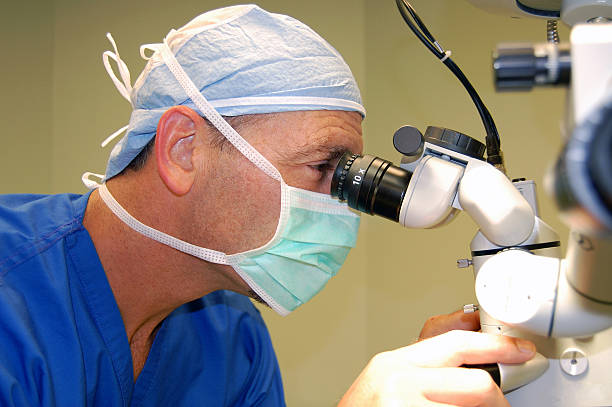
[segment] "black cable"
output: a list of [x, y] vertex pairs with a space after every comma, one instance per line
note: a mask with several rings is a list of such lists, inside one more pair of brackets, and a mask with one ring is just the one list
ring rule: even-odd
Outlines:
[[[455, 63], [447, 57], [445, 59], [446, 54], [429, 31], [412, 6], [406, 0], [397, 0], [398, 7], [402, 16], [415, 35], [420, 39], [437, 58], [443, 60], [442, 62], [451, 70], [464, 86], [468, 92], [476, 106], [482, 119], [488, 136], [492, 136], [496, 142], [486, 144], [499, 147], [499, 137], [493, 120], [489, 112], [477, 93], [467, 78]], [[410, 16], [414, 19], [420, 30], [416, 28], [406, 13], [402, 5], [407, 9]]]
[[461, 70], [452, 60], [447, 52], [443, 50], [441, 46], [427, 28], [414, 9], [406, 0], [396, 0], [397, 6], [405, 22], [421, 42], [439, 59], [444, 63], [447, 67], [460, 81], [472, 99], [480, 116], [486, 132], [487, 161], [493, 164], [503, 164], [503, 160], [500, 153], [500, 138], [493, 118], [475, 89]]
[[[397, 0], [399, 10], [402, 16], [415, 35], [416, 35], [438, 59], [444, 59], [442, 62], [454, 73], [467, 90], [473, 101], [483, 121], [487, 135], [492, 134], [497, 143], [487, 143], [499, 146], [499, 137], [493, 121], [486, 107], [469, 81], [457, 65], [449, 58], [445, 58], [446, 54], [414, 10], [410, 4], [405, 1]], [[401, 5], [405, 6], [408, 11], [419, 27], [419, 29], [416, 28]]]
[[417, 24], [420, 29], [427, 38], [433, 43], [435, 42], [435, 38], [433, 36], [429, 31], [412, 6], [408, 3], [404, 3], [407, 7], [408, 11]]
[[[464, 86], [472, 98], [483, 120], [487, 134], [493, 133], [494, 137], [499, 145], [499, 138], [492, 118], [479, 96], [469, 81], [455, 63], [447, 57], [445, 58], [446, 54], [429, 31], [412, 6], [406, 0], [397, 0], [399, 10], [402, 16], [415, 35], [419, 38], [438, 59], [444, 59], [442, 62], [455, 74]], [[406, 13], [402, 5], [407, 9], [411, 16], [415, 21], [419, 28], [416, 28]]]
[[413, 16], [419, 27], [424, 26], [421, 19], [418, 16], [414, 10], [411, 5], [403, 0], [396, 0], [397, 6], [404, 20], [413, 32], [426, 47], [440, 59], [444, 57], [444, 53], [437, 49], [433, 44], [435, 40], [431, 34], [427, 29], [421, 30], [417, 29], [406, 12], [406, 8], [412, 17]]

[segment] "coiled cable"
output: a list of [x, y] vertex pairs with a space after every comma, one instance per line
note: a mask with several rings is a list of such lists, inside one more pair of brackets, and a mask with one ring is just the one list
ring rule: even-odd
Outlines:
[[555, 44], [559, 44], [560, 40], [559, 41], [558, 25], [557, 20], [547, 20], [547, 42]]

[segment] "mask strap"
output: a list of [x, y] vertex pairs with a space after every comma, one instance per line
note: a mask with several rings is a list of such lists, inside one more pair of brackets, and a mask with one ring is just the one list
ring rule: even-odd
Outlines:
[[[114, 49], [114, 52], [110, 51], [105, 51], [103, 54], [103, 61], [105, 69], [113, 82], [120, 93], [128, 102], [132, 103], [131, 98], [131, 94], [132, 90], [130, 73], [128, 67], [120, 57], [116, 44], [111, 34], [107, 33], [107, 37], [111, 43]], [[113, 59], [117, 63], [117, 67], [121, 78], [121, 80], [118, 79], [110, 64], [109, 58]]]
[[125, 125], [125, 126], [119, 129], [109, 136], [101, 143], [101, 147], [103, 148], [105, 147], [112, 141], [127, 130], [129, 126], [130, 125]]
[[149, 61], [152, 57], [152, 55], [148, 55], [147, 56], [146, 51], [151, 51], [154, 53], [153, 54], [158, 51], [161, 45], [162, 44], [144, 44], [140, 46], [140, 54], [143, 59], [147, 61]]
[[[131, 103], [131, 94], [132, 90], [130, 73], [126, 64], [121, 60], [116, 43], [110, 33], [107, 33], [106, 36], [113, 46], [114, 52], [110, 51], [105, 51], [102, 56], [104, 66], [109, 76], [122, 96]], [[85, 172], [81, 178], [84, 185], [89, 189], [95, 189], [101, 186], [104, 181], [104, 175], [89, 172]], [[129, 126], [128, 124], [113, 133], [100, 144], [102, 148], [106, 147], [113, 140], [126, 131]], [[118, 79], [110, 64], [109, 58], [114, 60], [117, 64], [121, 80]], [[99, 178], [100, 181], [94, 181], [90, 177]]]
[[[282, 177], [276, 168], [262, 155], [237, 133], [206, 99], [195, 86], [175, 57], [165, 39], [159, 48], [162, 58], [169, 69], [189, 97], [206, 117], [245, 157], [272, 178], [281, 181]], [[172, 30], [169, 35], [173, 34], [174, 30]]]
[[226, 254], [221, 252], [196, 246], [181, 240], [143, 224], [128, 213], [115, 199], [107, 188], [106, 183], [100, 185], [98, 190], [101, 197], [108, 207], [118, 218], [135, 231], [149, 238], [171, 247], [182, 252], [212, 263], [221, 264], [229, 264]]
[[[91, 172], [85, 172], [82, 176], [81, 180], [86, 187], [91, 190], [100, 187], [104, 181], [104, 175]], [[102, 148], [106, 147], [110, 142], [126, 131], [129, 126], [126, 125], [112, 134], [104, 140], [101, 144]], [[90, 178], [92, 177], [100, 179], [100, 181], [95, 181]]]
[[[96, 189], [100, 187], [102, 184], [104, 179], [104, 175], [90, 172], [84, 172], [81, 179], [84, 185], [90, 190]], [[92, 177], [95, 178], [99, 179], [99, 181], [93, 180]]]

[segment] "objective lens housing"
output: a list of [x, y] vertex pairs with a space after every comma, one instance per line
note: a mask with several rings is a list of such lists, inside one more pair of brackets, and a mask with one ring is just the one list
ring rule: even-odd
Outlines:
[[376, 215], [398, 222], [402, 202], [412, 174], [386, 160], [369, 155], [362, 156], [345, 153], [341, 158], [334, 173], [331, 184], [331, 195], [343, 201], [347, 201], [349, 207], [365, 213]]
[[494, 55], [493, 67], [495, 75], [495, 83], [497, 90], [529, 90], [535, 86], [548, 85], [566, 85], [570, 83], [571, 69], [571, 59], [569, 47], [565, 44], [557, 44], [548, 43], [544, 44], [501, 44]]
[[588, 234], [612, 236], [612, 228], [612, 163], [610, 159], [612, 155], [612, 98], [607, 103], [595, 110], [580, 124], [576, 127], [560, 155], [549, 179], [548, 189], [552, 192], [555, 197], [563, 219], [573, 230]]

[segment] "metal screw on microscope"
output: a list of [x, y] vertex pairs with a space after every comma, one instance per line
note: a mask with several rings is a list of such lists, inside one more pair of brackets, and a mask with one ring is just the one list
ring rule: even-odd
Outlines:
[[460, 268], [466, 268], [472, 265], [473, 263], [471, 259], [458, 259], [457, 262], [457, 267]]
[[479, 310], [479, 306], [476, 304], [467, 304], [463, 306], [463, 312], [466, 314], [470, 313], [474, 313], [475, 311]]
[[588, 359], [585, 353], [579, 349], [575, 348], [568, 348], [562, 353], [559, 361], [562, 370], [566, 373], [572, 376], [577, 376], [583, 374], [587, 370], [588, 366]]

